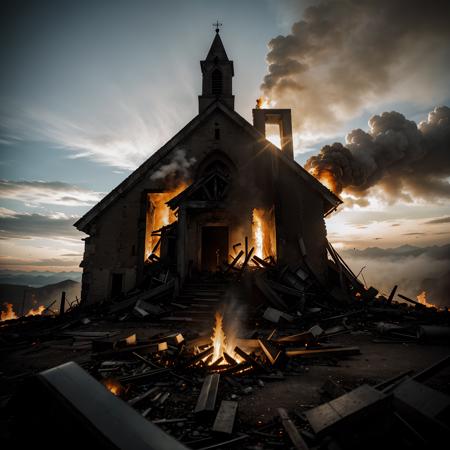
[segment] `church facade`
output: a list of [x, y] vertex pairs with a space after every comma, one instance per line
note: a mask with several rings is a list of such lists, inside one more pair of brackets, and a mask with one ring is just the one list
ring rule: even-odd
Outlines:
[[[234, 260], [241, 252], [294, 267], [305, 265], [321, 280], [326, 280], [327, 268], [325, 216], [341, 203], [340, 199], [294, 161], [290, 110], [254, 108], [252, 125], [235, 111], [232, 84], [234, 73], [233, 62], [229, 60], [217, 30], [206, 60], [201, 61], [202, 93], [199, 97], [199, 114], [95, 206], [76, 222], [75, 227], [87, 234], [83, 262], [82, 301], [88, 303], [104, 300], [132, 289], [141, 283], [149, 266], [155, 263], [163, 263], [172, 268], [181, 284], [201, 272], [212, 272]], [[265, 138], [267, 124], [277, 124], [280, 130], [280, 149]], [[244, 261], [240, 258], [237, 265]]]

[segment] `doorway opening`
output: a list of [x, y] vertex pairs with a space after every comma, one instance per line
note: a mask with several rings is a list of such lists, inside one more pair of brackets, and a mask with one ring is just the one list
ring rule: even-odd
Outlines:
[[229, 247], [228, 238], [228, 226], [206, 226], [202, 228], [202, 237], [201, 260], [202, 271], [216, 272], [222, 263], [228, 261], [228, 251]]
[[111, 288], [111, 298], [114, 298], [121, 295], [123, 292], [123, 274], [121, 273], [113, 273], [112, 275]]

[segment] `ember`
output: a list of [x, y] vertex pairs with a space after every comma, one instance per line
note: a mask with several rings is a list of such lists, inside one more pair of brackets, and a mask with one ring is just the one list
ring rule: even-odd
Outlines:
[[117, 396], [119, 396], [122, 394], [123, 390], [123, 386], [116, 380], [112, 378], [108, 378], [103, 380], [102, 379], [102, 383], [113, 395]]

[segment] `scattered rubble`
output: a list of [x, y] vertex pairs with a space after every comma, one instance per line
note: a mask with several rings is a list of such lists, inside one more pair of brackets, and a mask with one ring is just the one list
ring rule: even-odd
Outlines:
[[[450, 357], [416, 376], [410, 371], [373, 386], [363, 381], [350, 389], [330, 379], [321, 388], [323, 403], [289, 411], [273, 402], [274, 416], [254, 427], [240, 413], [240, 404], [266, 388], [268, 383], [282, 383], [288, 377], [301, 377], [314, 364], [336, 366], [341, 360], [364, 357], [359, 347], [340, 343], [340, 336], [366, 334], [377, 344], [448, 345], [450, 334], [448, 311], [427, 307], [417, 302], [399, 302], [395, 300], [396, 286], [387, 299], [372, 288], [366, 289], [329, 244], [334, 285], [324, 287], [304, 265], [295, 270], [278, 266], [272, 258], [262, 259], [242, 251], [219, 274], [178, 288], [175, 275], [157, 261], [150, 278], [142, 287], [119, 298], [86, 308], [75, 305], [57, 313], [32, 316], [2, 322], [0, 330], [0, 353], [20, 351], [37, 354], [45, 349], [83, 356], [81, 364], [69, 363], [36, 373], [24, 373], [14, 377], [1, 373], [6, 388], [2, 391], [2, 437], [9, 445], [24, 444], [33, 433], [33, 441], [47, 445], [71, 435], [73, 448], [86, 445], [102, 448], [189, 448], [198, 449], [229, 448], [257, 449], [288, 448], [371, 448], [394, 444], [399, 448], [419, 448], [424, 445], [436, 445], [448, 433], [450, 422], [450, 396], [425, 384], [427, 380], [450, 364]], [[225, 293], [247, 298], [246, 322], [237, 336], [226, 336], [221, 323], [228, 320]], [[151, 333], [156, 323], [172, 331]], [[16, 431], [25, 422], [32, 433], [24, 434]], [[52, 433], [36, 433], [52, 422]], [[100, 399], [93, 408], [89, 406], [89, 397]], [[129, 322], [137, 325], [130, 333], [125, 326]], [[120, 417], [120, 433], [115, 429]]]

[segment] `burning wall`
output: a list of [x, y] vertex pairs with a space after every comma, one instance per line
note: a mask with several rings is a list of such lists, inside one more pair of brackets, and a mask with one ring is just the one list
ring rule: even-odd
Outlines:
[[152, 235], [152, 233], [176, 221], [176, 213], [169, 208], [166, 203], [181, 192], [187, 187], [186, 183], [181, 183], [175, 188], [166, 192], [150, 193], [147, 194], [146, 230], [145, 237], [145, 261], [153, 253], [159, 256], [161, 247], [157, 246], [161, 236]]
[[254, 208], [252, 214], [252, 231], [253, 245], [255, 250], [254, 254], [260, 258], [264, 259], [270, 256], [276, 258], [276, 233], [274, 207], [270, 208], [271, 209]]

